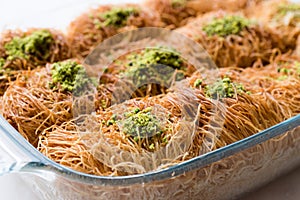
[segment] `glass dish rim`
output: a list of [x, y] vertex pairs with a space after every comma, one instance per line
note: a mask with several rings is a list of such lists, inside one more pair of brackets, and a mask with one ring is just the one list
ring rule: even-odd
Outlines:
[[179, 176], [191, 171], [202, 168], [208, 165], [228, 157], [249, 148], [292, 130], [300, 126], [300, 114], [290, 118], [267, 129], [261, 131], [253, 135], [228, 145], [207, 153], [188, 160], [167, 168], [142, 174], [122, 176], [100, 176], [88, 174], [73, 170], [57, 163], [47, 157], [41, 153], [34, 147], [13, 127], [0, 115], [0, 127], [10, 140], [12, 140], [16, 146], [25, 152], [33, 161], [24, 166], [21, 170], [21, 172], [27, 172], [38, 173], [46, 171], [54, 173], [55, 175], [59, 175], [70, 180], [86, 184], [113, 186], [124, 186], [165, 180]]

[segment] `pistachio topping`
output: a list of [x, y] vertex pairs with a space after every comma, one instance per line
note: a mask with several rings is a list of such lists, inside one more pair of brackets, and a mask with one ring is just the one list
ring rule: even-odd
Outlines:
[[277, 71], [279, 74], [282, 74], [278, 77], [277, 78], [278, 81], [283, 81], [287, 79], [288, 79], [288, 77], [290, 74], [291, 70], [285, 67], [284, 68], [284, 64], [283, 67], [278, 68]]
[[156, 48], [148, 48], [142, 51], [141, 54], [137, 54], [130, 57], [132, 61], [128, 64], [129, 66], [136, 65], [142, 66], [143, 65], [161, 64], [164, 65], [169, 66], [175, 69], [180, 69], [180, 66], [181, 68], [183, 62], [181, 58], [180, 57], [179, 53], [172, 49], [163, 47], [158, 47]]
[[[127, 64], [127, 69], [124, 75], [133, 79], [134, 84], [139, 86], [145, 83], [150, 80], [165, 84], [170, 80], [172, 76], [175, 72], [175, 70], [181, 70], [184, 63], [180, 56], [176, 51], [162, 48], [161, 46], [157, 48], [150, 48], [144, 50], [138, 54], [129, 55], [128, 58], [129, 62]], [[175, 78], [176, 80], [180, 80], [184, 78], [184, 73], [181, 71], [177, 71]]]
[[226, 16], [224, 17], [219, 19], [215, 19], [209, 23], [204, 26], [202, 30], [209, 36], [217, 35], [223, 37], [234, 34], [235, 35], [239, 34], [241, 31], [250, 25], [250, 21], [242, 17], [238, 16]]
[[0, 58], [0, 70], [2, 70], [4, 65], [5, 65], [5, 59], [4, 58]]
[[287, 68], [283, 67], [284, 68], [278, 68], [277, 71], [279, 73], [288, 74], [291, 70]]
[[125, 134], [130, 136], [134, 138], [135, 140], [139, 140], [142, 138], [146, 138], [151, 137], [158, 134], [161, 134], [162, 132], [159, 121], [156, 116], [151, 113], [151, 107], [149, 107], [142, 110], [138, 108], [132, 110], [132, 111], [125, 113], [125, 117], [122, 123], [122, 130]]
[[282, 75], [278, 77], [277, 80], [280, 81], [284, 81], [288, 79], [288, 76], [286, 75]]
[[117, 8], [112, 8], [112, 9], [100, 15], [100, 17], [104, 20], [101, 24], [103, 27], [108, 26], [121, 27], [126, 25], [126, 22], [129, 17], [133, 15], [137, 15], [138, 14], [138, 10], [135, 8], [130, 8], [132, 7], [126, 8], [119, 8], [115, 7]]
[[21, 58], [28, 59], [32, 56], [35, 57], [40, 60], [45, 60], [49, 58], [50, 54], [50, 47], [54, 40], [52, 34], [47, 30], [38, 30], [27, 36], [22, 38], [18, 37], [14, 37], [11, 41], [5, 44], [5, 50], [9, 60], [13, 59], [17, 57]]
[[283, 63], [279, 63], [281, 64], [279, 68], [277, 68], [277, 73], [281, 75], [276, 80], [283, 81], [293, 76], [294, 77], [300, 77], [300, 63], [296, 61], [297, 62], [291, 63], [287, 63], [289, 62]]
[[184, 7], [186, 5], [186, 1], [188, 0], [172, 0], [171, 3], [171, 4], [173, 8], [177, 8]]
[[205, 93], [208, 97], [216, 99], [217, 98], [230, 98], [234, 97], [235, 94], [239, 94], [244, 92], [248, 93], [247, 92], [242, 84], [238, 83], [233, 83], [229, 77], [224, 77], [223, 79], [219, 80], [214, 83], [210, 85], [206, 85], [205, 88]]
[[55, 89], [59, 89], [59, 85], [63, 91], [76, 92], [74, 93], [82, 92], [85, 90], [88, 85], [92, 83], [94, 86], [95, 84], [94, 80], [90, 78], [87, 76], [85, 68], [81, 65], [74, 61], [66, 61], [64, 62], [58, 62], [53, 64], [52, 67], [51, 74], [52, 72], [52, 82], [50, 82], [50, 88]]
[[106, 125], [109, 126], [115, 124], [117, 119], [117, 115], [113, 114], [110, 119], [106, 122]]
[[277, 13], [282, 16], [283, 16], [290, 12], [296, 12], [300, 11], [300, 5], [295, 3], [290, 3], [288, 4], [281, 4], [278, 6]]
[[195, 83], [194, 81], [194, 86], [195, 88], [200, 86], [202, 84], [203, 80], [201, 79], [196, 79]]

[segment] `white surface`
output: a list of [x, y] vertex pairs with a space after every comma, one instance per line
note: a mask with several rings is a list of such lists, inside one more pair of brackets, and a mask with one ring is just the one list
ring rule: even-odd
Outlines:
[[0, 0], [0, 30], [11, 28], [41, 27], [66, 28], [69, 22], [81, 13], [85, 11], [89, 8], [108, 2], [112, 4], [120, 3], [137, 2], [141, 2], [138, 0], [23, 0]]
[[[0, 31], [4, 29], [11, 28], [42, 27], [51, 27], [63, 29], [68, 25], [70, 21], [90, 7], [98, 5], [99, 3], [110, 2], [110, 3], [139, 2], [139, 0], [126, 0], [122, 1], [118, 0], [108, 0], [106, 1], [96, 0], [28, 0], [24, 1], [20, 0], [0, 0]], [[300, 168], [289, 175], [278, 180], [254, 193], [253, 193], [242, 199], [245, 200], [249, 200], [253, 199], [260, 200], [266, 200], [270, 199], [275, 200], [279, 200], [283, 199], [288, 200], [296, 200], [300, 199]], [[0, 199], [3, 200], [39, 200], [32, 192], [30, 188], [19, 178], [17, 174], [11, 174], [0, 177]]]

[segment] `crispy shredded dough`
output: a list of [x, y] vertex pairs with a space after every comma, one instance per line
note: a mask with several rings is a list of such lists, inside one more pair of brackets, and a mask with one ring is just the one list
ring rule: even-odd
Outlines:
[[[119, 7], [135, 7], [140, 14], [131, 16], [123, 27], [97, 27], [94, 20], [101, 20], [100, 14], [113, 8], [112, 5], [98, 7], [81, 15], [70, 24], [66, 40], [63, 34], [51, 29], [55, 42], [51, 49], [51, 57], [46, 61], [16, 59], [4, 66], [13, 69], [8, 76], [0, 76], [0, 91], [4, 94], [0, 98], [0, 112], [17, 131], [43, 154], [57, 163], [83, 173], [101, 176], [123, 176], [139, 174], [162, 170], [210, 152], [246, 138], [292, 117], [300, 114], [300, 67], [297, 49], [298, 28], [281, 24], [269, 27], [263, 23], [251, 25], [236, 35], [229, 35], [225, 37], [207, 36], [202, 29], [203, 25], [216, 17], [220, 17], [230, 14], [249, 16], [260, 6], [267, 6], [259, 0], [252, 1], [248, 0], [239, 1], [233, 0], [226, 2], [216, 0], [214, 5], [209, 1], [187, 1], [175, 8], [169, 0], [156, 0], [139, 5], [135, 4], [127, 4]], [[139, 91], [123, 101], [113, 101], [132, 89], [129, 84], [117, 85], [120, 80], [120, 72], [114, 64], [112, 72], [104, 73], [99, 82], [103, 81], [91, 95], [77, 101], [71, 93], [49, 88], [51, 80], [50, 63], [74, 57], [83, 58], [89, 54], [92, 49], [105, 39], [121, 32], [147, 26], [164, 27], [173, 29], [195, 40], [202, 45], [221, 69], [217, 72], [212, 69], [190, 70], [186, 67], [187, 75], [184, 80], [176, 82], [169, 88], [161, 88], [149, 84], [144, 92]], [[79, 182], [70, 182], [66, 179], [56, 181], [60, 195], [65, 199], [116, 199], [190, 199], [196, 197], [200, 199], [221, 199], [234, 197], [241, 191], [245, 191], [276, 176], [276, 172], [299, 163], [300, 138], [299, 127], [280, 136], [202, 168], [184, 173], [176, 178], [130, 186], [108, 186], [104, 184], [91, 186], [83, 185]], [[137, 108], [142, 111], [150, 107], [163, 130], [150, 136], [137, 139], [123, 132], [122, 117]], [[235, 87], [233, 97], [214, 99], [207, 97], [205, 91], [212, 74], [221, 78], [228, 77], [232, 82], [243, 84], [245, 91], [239, 93]], [[14, 37], [30, 34], [34, 29], [27, 32], [18, 31], [8, 31], [1, 36], [0, 49], [0, 58], [6, 58], [4, 45]], [[265, 16], [257, 15], [258, 18], [270, 18], [267, 12]], [[189, 47], [183, 47], [183, 52], [190, 51]], [[274, 172], [269, 169], [276, 165]], [[236, 13], [238, 9], [243, 9], [241, 13]], [[145, 38], [144, 43], [152, 42]], [[200, 79], [203, 83], [195, 84]], [[203, 2], [202, 8], [198, 2]]]
[[[5, 47], [4, 49], [5, 44], [9, 42], [15, 37], [24, 37], [31, 34], [33, 32], [39, 30], [49, 30], [53, 37], [54, 43], [50, 47], [49, 51], [51, 56], [46, 60], [40, 60], [36, 58], [30, 58], [33, 60], [28, 60], [21, 58], [15, 58], [12, 60], [6, 62], [2, 69], [0, 69], [0, 95], [3, 95], [10, 82], [15, 80], [20, 73], [29, 69], [34, 69], [39, 66], [43, 66], [47, 63], [51, 63], [64, 60], [72, 57], [71, 49], [63, 33], [57, 30], [51, 29], [30, 29], [25, 32], [20, 30], [8, 30], [3, 32], [0, 37], [0, 58], [6, 58], [7, 56], [5, 52]], [[2, 71], [7, 68], [10, 70], [8, 74]]]

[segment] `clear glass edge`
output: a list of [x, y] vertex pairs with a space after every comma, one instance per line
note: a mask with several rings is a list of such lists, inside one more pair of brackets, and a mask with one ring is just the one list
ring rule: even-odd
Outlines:
[[21, 169], [20, 172], [41, 173], [45, 170], [73, 181], [88, 184], [92, 184], [112, 186], [124, 186], [136, 184], [147, 183], [155, 181], [159, 181], [169, 179], [183, 174], [206, 166], [259, 144], [277, 136], [281, 135], [300, 126], [300, 114], [269, 128], [244, 139], [218, 149], [194, 158], [168, 168], [143, 174], [132, 175], [128, 176], [119, 176], [115, 177], [109, 176], [99, 176], [82, 173], [63, 166], [49, 159], [32, 146], [0, 115], [0, 126], [14, 143], [34, 160], [30, 162]]

